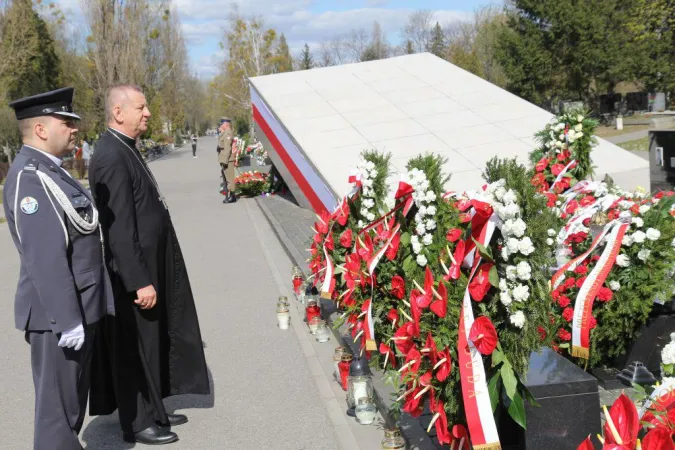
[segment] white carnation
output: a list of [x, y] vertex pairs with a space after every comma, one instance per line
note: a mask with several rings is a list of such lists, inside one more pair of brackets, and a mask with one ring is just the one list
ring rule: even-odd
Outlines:
[[367, 220], [371, 221], [370, 222], [374, 221], [376, 217], [374, 213], [368, 213], [366, 216]]
[[510, 322], [515, 326], [522, 329], [526, 321], [524, 313], [521, 311], [517, 311], [517, 312], [511, 315], [510, 318]]
[[421, 180], [418, 185], [420, 189], [421, 190], [426, 191], [429, 187], [429, 182], [426, 178], [422, 180]]
[[362, 207], [360, 211], [361, 216], [366, 217], [369, 212], [368, 208]]
[[427, 207], [423, 205], [420, 205], [418, 209], [418, 213], [420, 216], [420, 218], [427, 215]]
[[505, 214], [504, 218], [508, 219], [509, 218], [514, 218], [520, 213], [520, 209], [518, 205], [514, 203], [505, 206], [504, 210]]
[[497, 200], [502, 201], [504, 196], [506, 193], [506, 191], [504, 187], [500, 187], [495, 190], [494, 195]]
[[502, 201], [507, 205], [514, 203], [517, 201], [517, 194], [512, 190], [508, 190], [503, 196]]
[[[509, 255], [510, 255], [508, 248], [505, 246], [503, 246], [501, 252], [502, 259], [506, 261], [509, 259]], [[675, 239], [674, 242], [675, 244]]]
[[512, 231], [514, 221], [509, 219], [502, 224], [501, 232], [504, 237], [508, 237], [512, 235], [513, 233], [513, 229]]
[[517, 276], [522, 280], [526, 281], [530, 279], [531, 277], [531, 268], [530, 266], [527, 262], [523, 261], [517, 265]]
[[368, 170], [374, 170], [375, 168], [375, 164], [371, 161], [367, 161], [365, 164], [365, 168]]
[[503, 305], [507, 307], [509, 307], [511, 304], [513, 300], [509, 294], [509, 293], [505, 291], [500, 293], [500, 300]]
[[385, 201], [385, 203], [388, 209], [389, 210], [393, 209], [396, 203], [396, 202], [395, 198], [391, 197], [388, 197]]
[[429, 219], [428, 221], [427, 219], [426, 226], [427, 230], [434, 230], [436, 227], [436, 223], [433, 219]]
[[583, 129], [583, 125], [581, 124], [577, 124], [574, 128], [575, 132], [581, 132]]
[[416, 261], [418, 265], [423, 267], [427, 265], [428, 262], [426, 257], [424, 255], [420, 254], [419, 254], [416, 259]]
[[529, 299], [530, 294], [529, 291], [529, 286], [520, 284], [519, 285], [515, 287], [512, 291], [512, 296], [515, 301], [523, 302]]
[[639, 230], [632, 234], [634, 242], [639, 244], [644, 243], [644, 242], [646, 238], [646, 234], [643, 232]]
[[632, 245], [634, 242], [634, 238], [630, 235], [624, 235], [623, 239], [622, 240], [622, 245], [628, 247], [632, 246]]
[[368, 198], [363, 200], [362, 204], [365, 208], [369, 208], [369, 209], [375, 206], [375, 203], [373, 199]]
[[646, 205], [641, 205], [639, 209], [640, 214], [644, 214], [650, 210], [651, 208], [650, 206]]
[[518, 252], [519, 250], [519, 242], [517, 239], [513, 238], [509, 238], [506, 243], [506, 247], [508, 248], [509, 253], [513, 254]]
[[428, 191], [427, 193], [426, 191], [425, 200], [428, 202], [434, 202], [437, 198], [436, 194], [432, 191]]
[[618, 291], [621, 287], [620, 283], [617, 281], [613, 280], [609, 282], [609, 285], [610, 289], [614, 291]]
[[557, 233], [556, 232], [554, 229], [548, 229], [548, 231], [547, 232], [549, 237], [555, 237]]
[[437, 211], [436, 206], [432, 205], [430, 205], [429, 207], [428, 205], [426, 212], [427, 210], [427, 215], [435, 215]]
[[655, 241], [659, 239], [662, 233], [658, 230], [653, 228], [648, 228], [646, 232], [646, 238], [652, 241]]
[[552, 238], [547, 238], [546, 241], [547, 245], [552, 246], [554, 245], [554, 242]]
[[414, 242], [413, 244], [412, 242], [412, 247], [415, 254], [419, 254], [421, 252], [422, 248], [422, 244], [419, 242]]
[[363, 221], [361, 220], [359, 220], [357, 224], [359, 228], [363, 228], [365, 225]]
[[502, 278], [499, 282], [499, 287], [500, 291], [504, 292], [508, 291], [508, 285], [506, 280]]
[[584, 118], [584, 116], [582, 115], [578, 115], [577, 117], [577, 121], [579, 122], [583, 122]]
[[661, 353], [662, 361], [663, 364], [675, 364], [675, 342], [671, 341], [671, 342], [665, 345]]
[[426, 230], [425, 226], [423, 222], [419, 222], [416, 226], [416, 230], [417, 234], [422, 235], [424, 235], [426, 231]]
[[373, 184], [373, 180], [368, 178], [364, 178], [366, 179], [362, 179], [362, 185], [367, 188], [371, 188]]
[[575, 136], [577, 139], [583, 137], [584, 133], [582, 132], [577, 132]]
[[616, 264], [620, 267], [629, 267], [630, 265], [630, 258], [626, 255], [621, 254], [623, 255], [618, 255], [616, 259]]
[[527, 256], [534, 252], [536, 250], [535, 249], [531, 240], [529, 237], [525, 237], [519, 242], [518, 247], [519, 251], [524, 255]]
[[508, 280], [512, 281], [516, 281], [517, 277], [517, 267], [511, 265], [506, 267], [506, 276]]
[[419, 244], [419, 237], [417, 235], [413, 235], [412, 237], [411, 235], [411, 244]]
[[638, 258], [644, 262], [646, 261], [649, 256], [651, 252], [650, 250], [646, 249], [641, 249], [638, 254]]
[[433, 240], [433, 236], [430, 234], [425, 234], [422, 240], [423, 244], [427, 246], [432, 244]]
[[525, 223], [522, 219], [519, 218], [512, 222], [512, 224], [511, 229], [514, 235], [519, 238], [523, 236], [527, 228], [527, 227]]

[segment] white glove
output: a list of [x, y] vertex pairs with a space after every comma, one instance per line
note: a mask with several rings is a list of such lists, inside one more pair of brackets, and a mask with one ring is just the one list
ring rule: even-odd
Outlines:
[[73, 348], [78, 352], [84, 344], [85, 336], [83, 325], [81, 323], [73, 328], [62, 333], [58, 345], [61, 347]]

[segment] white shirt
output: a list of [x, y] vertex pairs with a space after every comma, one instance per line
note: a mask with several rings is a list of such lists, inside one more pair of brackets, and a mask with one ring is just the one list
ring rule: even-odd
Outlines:
[[61, 159], [53, 155], [34, 147], [29, 145], [23, 144], [27, 147], [37, 151], [41, 153], [47, 157], [59, 167], [61, 167], [62, 163]]

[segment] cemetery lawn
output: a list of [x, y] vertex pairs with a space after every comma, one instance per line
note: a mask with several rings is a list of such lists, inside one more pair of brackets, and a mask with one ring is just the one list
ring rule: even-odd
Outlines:
[[645, 151], [645, 152], [649, 150], [649, 137], [645, 137], [640, 139], [639, 139], [622, 143], [616, 145], [630, 151]]
[[613, 126], [599, 126], [596, 130], [595, 135], [602, 138], [617, 136], [633, 132], [647, 130], [653, 128], [649, 125], [624, 125], [623, 130], [618, 130]]

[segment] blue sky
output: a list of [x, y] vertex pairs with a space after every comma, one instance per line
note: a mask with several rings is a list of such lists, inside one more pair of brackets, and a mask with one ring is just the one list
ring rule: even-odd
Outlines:
[[[183, 22], [183, 30], [187, 40], [192, 70], [205, 78], [213, 76], [225, 56], [219, 46], [227, 26], [233, 3], [237, 3], [241, 14], [262, 16], [267, 26], [284, 33], [294, 54], [306, 43], [316, 49], [322, 41], [344, 34], [355, 28], [370, 29], [374, 20], [378, 20], [392, 43], [399, 44], [400, 32], [410, 12], [420, 9], [435, 10], [436, 19], [442, 24], [461, 18], [468, 17], [475, 8], [492, 3], [502, 4], [500, 0], [284, 0], [241, 0], [237, 2], [229, 0], [172, 0]], [[71, 17], [80, 15], [79, 0], [52, 0], [65, 10], [74, 13]]]

